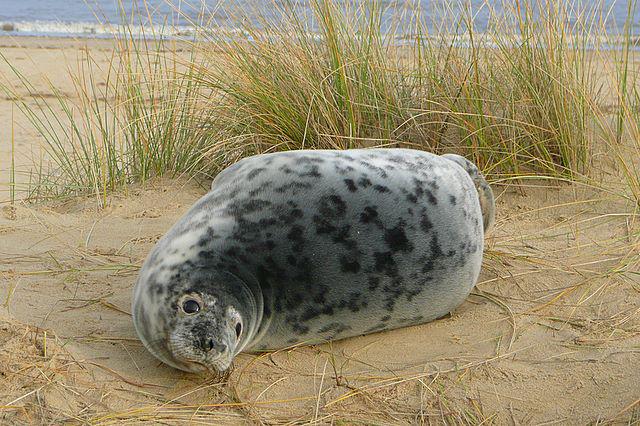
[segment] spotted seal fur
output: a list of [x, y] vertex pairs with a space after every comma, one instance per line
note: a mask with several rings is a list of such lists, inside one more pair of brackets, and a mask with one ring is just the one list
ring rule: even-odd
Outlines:
[[475, 165], [453, 153], [440, 156], [408, 149], [337, 150], [297, 151], [259, 155], [241, 160], [220, 173], [213, 181], [211, 191], [199, 200], [155, 246], [144, 263], [135, 287], [132, 309], [136, 331], [149, 351], [167, 364], [186, 371], [222, 373], [228, 370], [238, 352], [272, 350], [300, 343], [315, 343], [423, 323], [442, 317], [462, 303], [476, 283], [480, 271], [485, 233], [494, 222], [494, 194]]

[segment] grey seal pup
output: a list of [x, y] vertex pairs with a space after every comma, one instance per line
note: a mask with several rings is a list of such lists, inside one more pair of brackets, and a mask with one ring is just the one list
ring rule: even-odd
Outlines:
[[482, 261], [485, 233], [494, 222], [494, 194], [474, 164], [454, 154], [437, 155], [409, 149], [356, 149], [352, 150], [306, 150], [258, 155], [244, 159], [222, 171], [213, 181], [211, 189], [159, 241], [145, 260], [134, 289], [132, 312], [136, 331], [147, 349], [166, 364], [185, 371], [223, 374], [239, 352], [273, 350], [300, 343], [311, 344], [428, 322], [448, 314], [465, 300], [477, 281]]

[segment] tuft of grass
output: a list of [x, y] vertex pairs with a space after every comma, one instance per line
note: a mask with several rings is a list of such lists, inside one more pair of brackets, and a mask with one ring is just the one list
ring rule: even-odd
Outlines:
[[[344, 6], [332, 1], [316, 0], [311, 2], [312, 16], [303, 15], [290, 3], [281, 13], [283, 21], [277, 25], [266, 21], [259, 25], [248, 25], [243, 28], [246, 38], [240, 38], [224, 31], [204, 31], [208, 45], [202, 53], [211, 60], [200, 74], [204, 84], [218, 91], [222, 99], [211, 127], [217, 130], [225, 144], [214, 148], [214, 154], [220, 154], [216, 148], [245, 155], [268, 151], [298, 149], [344, 149], [364, 146], [393, 144], [409, 140], [402, 134], [415, 133], [414, 141], [430, 139], [424, 129], [414, 124], [412, 111], [417, 107], [412, 78], [399, 67], [401, 54], [382, 33], [382, 8], [377, 1], [358, 6]], [[317, 27], [316, 31], [309, 30], [309, 25]]]
[[612, 121], [606, 111], [602, 113], [603, 117], [601, 123], [602, 132], [609, 141], [608, 145], [613, 159], [626, 182], [630, 198], [640, 207], [640, 92], [638, 88], [640, 70], [638, 69], [637, 56], [638, 35], [634, 32], [635, 26], [633, 19], [637, 10], [637, 0], [627, 0], [627, 19], [622, 30], [621, 49], [610, 51], [610, 60], [614, 63], [613, 68], [608, 70], [607, 75], [615, 97], [615, 110]]
[[131, 183], [143, 182], [155, 176], [174, 176], [197, 173], [201, 169], [203, 148], [209, 145], [212, 134], [201, 124], [208, 112], [198, 106], [200, 86], [193, 73], [195, 66], [188, 52], [181, 55], [181, 47], [174, 41], [137, 39], [131, 34], [120, 34], [115, 43], [115, 49], [106, 68], [102, 68], [88, 50], [78, 62], [78, 70], [68, 72], [76, 90], [71, 97], [65, 95], [48, 80], [43, 81], [54, 95], [52, 99], [44, 97], [34, 84], [0, 52], [0, 57], [8, 64], [19, 82], [19, 87], [3, 85], [3, 89], [13, 97], [17, 106], [26, 117], [44, 142], [48, 165], [35, 184], [33, 196], [39, 198], [93, 193], [103, 205], [106, 201], [106, 194], [114, 190], [124, 189]]
[[[516, 2], [512, 7], [502, 4], [515, 20], [515, 27], [502, 20], [480, 40], [469, 30], [470, 49], [468, 58], [461, 62], [472, 64], [462, 89], [463, 95], [458, 103], [460, 139], [470, 150], [479, 163], [492, 165], [509, 174], [519, 175], [525, 172], [533, 172], [544, 175], [574, 177], [587, 171], [589, 164], [589, 151], [592, 140], [587, 130], [592, 113], [589, 107], [589, 98], [593, 92], [587, 73], [590, 65], [586, 55], [586, 44], [591, 35], [581, 19], [569, 25], [571, 11], [564, 6], [554, 6], [555, 2], [540, 1], [532, 3]], [[571, 34], [575, 35], [574, 40], [568, 40]]]
[[[69, 99], [49, 83], [53, 99], [43, 98], [19, 69], [9, 65], [32, 101], [26, 102], [15, 87], [3, 86], [43, 139], [48, 155], [36, 186], [36, 196], [92, 193], [104, 205], [107, 193], [156, 176], [210, 176], [246, 155], [292, 149], [342, 149], [377, 146], [404, 146], [438, 153], [455, 151], [473, 159], [490, 178], [512, 179], [532, 175], [584, 181], [594, 173], [594, 147], [604, 141], [613, 145], [614, 161], [627, 178], [633, 198], [640, 201], [640, 177], [634, 157], [622, 151], [623, 135], [633, 134], [636, 141], [634, 155], [640, 153], [639, 95], [631, 65], [633, 58], [631, 21], [622, 36], [623, 52], [616, 79], [620, 112], [612, 127], [601, 109], [595, 59], [603, 48], [596, 40], [607, 35], [603, 24], [596, 20], [602, 4], [585, 11], [549, 0], [481, 5], [491, 10], [487, 29], [478, 30], [473, 11], [465, 1], [448, 1], [443, 13], [425, 17], [418, 3], [401, 10], [383, 6], [381, 0], [346, 4], [332, 0], [312, 0], [309, 9], [300, 9], [295, 1], [273, 2], [271, 17], [235, 16], [241, 29], [216, 28], [214, 18], [203, 16], [193, 22], [197, 35], [193, 41], [169, 41], [126, 25], [115, 36], [115, 49], [107, 67], [102, 69], [88, 51], [72, 74], [76, 99]], [[98, 85], [103, 74], [105, 86]]]
[[[375, 145], [406, 146], [438, 152], [454, 150], [469, 154], [484, 168], [514, 175], [533, 172], [546, 175], [576, 177], [588, 171], [592, 139], [588, 130], [594, 114], [591, 97], [593, 93], [586, 41], [592, 37], [586, 17], [568, 25], [570, 11], [541, 0], [535, 4], [544, 14], [534, 17], [534, 7], [528, 4], [504, 5], [516, 22], [513, 26], [506, 17], [494, 22], [486, 32], [477, 34], [471, 11], [450, 19], [437, 34], [429, 34], [430, 23], [421, 21], [419, 9], [411, 11], [417, 18], [409, 22], [401, 16], [384, 25], [380, 2], [370, 2], [352, 9], [327, 0], [311, 1], [311, 17], [299, 14], [292, 6], [278, 26], [267, 23], [243, 28], [250, 42], [220, 31], [204, 31], [215, 53], [209, 55], [224, 66], [205, 68], [201, 75], [205, 84], [221, 92], [222, 100], [213, 127], [219, 130], [226, 149], [248, 154], [267, 151], [307, 148], [351, 148]], [[311, 33], [306, 23], [310, 19], [318, 29]]]

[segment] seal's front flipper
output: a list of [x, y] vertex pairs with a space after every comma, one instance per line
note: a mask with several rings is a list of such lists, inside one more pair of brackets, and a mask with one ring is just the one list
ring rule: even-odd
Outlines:
[[462, 156], [455, 154], [443, 154], [442, 157], [454, 162], [459, 165], [469, 174], [473, 181], [478, 193], [483, 219], [484, 233], [488, 233], [495, 223], [495, 200], [493, 192], [491, 188], [480, 171], [478, 170], [477, 166]]

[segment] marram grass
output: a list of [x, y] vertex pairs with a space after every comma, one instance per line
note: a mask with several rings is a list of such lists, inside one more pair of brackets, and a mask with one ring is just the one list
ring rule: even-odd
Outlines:
[[[137, 38], [125, 31], [116, 35], [117, 46], [107, 72], [105, 86], [97, 85], [96, 64], [88, 52], [74, 76], [77, 100], [67, 99], [53, 87], [54, 99], [40, 98], [33, 84], [15, 67], [11, 68], [36, 103], [16, 102], [43, 139], [51, 166], [41, 173], [34, 193], [51, 195], [93, 193], [104, 201], [107, 193], [156, 176], [210, 176], [243, 156], [280, 150], [401, 146], [437, 152], [459, 152], [476, 162], [490, 177], [514, 178], [534, 175], [572, 179], [588, 178], [594, 163], [593, 146], [605, 140], [616, 154], [636, 200], [640, 198], [636, 163], [621, 153], [624, 135], [638, 136], [638, 94], [630, 67], [631, 25], [624, 33], [622, 63], [612, 77], [621, 91], [618, 120], [612, 127], [599, 106], [594, 60], [601, 52], [595, 40], [607, 35], [594, 13], [581, 13], [551, 1], [505, 3], [482, 33], [475, 30], [472, 12], [466, 3], [449, 3], [431, 23], [421, 16], [419, 7], [389, 12], [377, 1], [344, 4], [329, 0], [311, 0], [311, 15], [298, 10], [292, 1], [272, 5], [282, 18], [277, 22], [262, 19], [256, 24], [244, 23], [240, 32], [197, 23], [198, 41], [181, 42]], [[4, 89], [17, 98], [16, 89], [5, 85]], [[198, 22], [212, 22], [205, 17]]]
[[[41, 137], [50, 165], [48, 169], [38, 174], [39, 180], [32, 190], [35, 197], [94, 193], [103, 203], [108, 192], [125, 188], [132, 183], [143, 182], [154, 176], [172, 176], [195, 174], [202, 170], [202, 152], [209, 145], [214, 134], [200, 124], [209, 111], [199, 107], [198, 102], [206, 88], [201, 91], [197, 80], [192, 73], [194, 68], [191, 57], [184, 58], [177, 56], [175, 45], [157, 40], [133, 40], [133, 35], [118, 38], [114, 54], [107, 68], [104, 83], [95, 77], [104, 72], [88, 51], [78, 65], [78, 70], [69, 73], [76, 91], [70, 99], [49, 82], [45, 82], [55, 96], [51, 99], [42, 96], [33, 83], [16, 68], [11, 66], [22, 87], [2, 86], [15, 100], [18, 107]], [[20, 96], [20, 90], [29, 96]]]
[[[305, 21], [310, 17], [297, 15], [294, 8], [284, 25], [245, 29], [252, 42], [236, 38], [219, 31], [205, 32], [216, 53], [210, 56], [223, 63], [223, 67], [209, 67], [202, 72], [203, 83], [223, 93], [214, 127], [223, 131], [222, 139], [232, 141], [233, 149], [251, 153], [275, 150], [310, 148], [349, 148], [375, 145], [406, 146], [438, 152], [455, 150], [472, 156], [481, 164], [512, 175], [527, 172], [568, 176], [586, 171], [589, 157], [588, 119], [592, 112], [587, 98], [591, 89], [586, 75], [589, 71], [582, 44], [567, 45], [564, 34], [581, 30], [565, 23], [567, 11], [556, 11], [540, 18], [548, 20], [548, 25], [538, 26], [529, 10], [518, 16], [519, 31], [524, 36], [518, 41], [501, 25], [492, 32], [475, 35], [470, 16], [455, 17], [442, 34], [430, 35], [424, 23], [416, 19], [403, 28], [382, 31], [381, 12], [376, 3], [349, 10], [328, 1], [316, 1], [312, 3], [313, 19], [320, 31], [314, 33], [305, 30]], [[461, 21], [468, 30], [451, 39]], [[408, 33], [400, 46], [397, 39], [387, 34]]]

